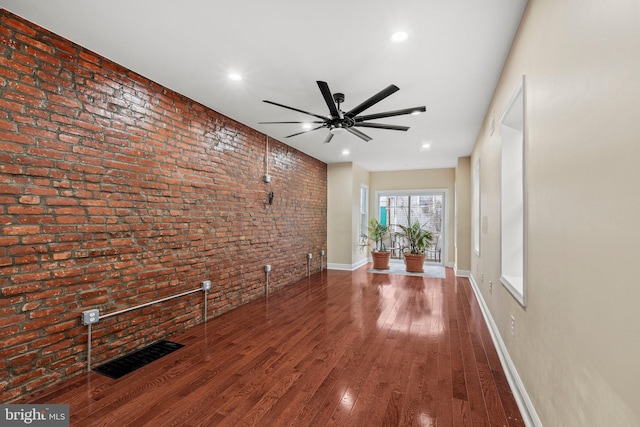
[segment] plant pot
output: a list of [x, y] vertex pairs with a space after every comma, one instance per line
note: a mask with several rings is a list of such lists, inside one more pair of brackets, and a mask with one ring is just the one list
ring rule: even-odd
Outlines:
[[371, 254], [373, 261], [373, 269], [385, 270], [390, 268], [390, 264], [389, 266], [391, 251], [372, 251]]
[[412, 254], [406, 253], [408, 254], [404, 254], [406, 271], [409, 272], [415, 272], [420, 273], [424, 272], [424, 268], [425, 254]]

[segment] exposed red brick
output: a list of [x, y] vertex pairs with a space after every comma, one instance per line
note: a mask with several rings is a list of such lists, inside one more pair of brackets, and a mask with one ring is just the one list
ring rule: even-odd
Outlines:
[[21, 294], [31, 292], [37, 291], [41, 289], [41, 284], [29, 284], [27, 285], [9, 286], [2, 288], [2, 296], [9, 296]]
[[2, 233], [6, 235], [25, 235], [38, 234], [40, 231], [40, 226], [34, 225], [16, 225], [12, 226], [7, 226], [2, 229]]
[[7, 210], [9, 214], [18, 215], [41, 215], [45, 213], [45, 209], [43, 207], [33, 206], [19, 206], [15, 205], [13, 206], [8, 206]]
[[12, 366], [19, 366], [32, 361], [36, 359], [38, 357], [38, 353], [36, 352], [29, 352], [31, 353], [22, 354], [9, 360], [9, 365]]
[[43, 328], [46, 334], [51, 334], [65, 331], [72, 328], [72, 327], [77, 326], [78, 322], [77, 320], [71, 320], [73, 321], [68, 321], [59, 323], [55, 323], [54, 325], [47, 327]]
[[31, 302], [24, 304], [21, 309], [21, 311], [29, 311], [37, 309], [41, 304], [41, 302]]
[[40, 197], [38, 196], [22, 196], [21, 198], [20, 196], [19, 202], [23, 204], [31, 204], [29, 205], [39, 204], [40, 202]]
[[[271, 184], [264, 184], [265, 136], [18, 17], [0, 9], [0, 42], [6, 53], [0, 56], [0, 294], [0, 307], [7, 325], [0, 328], [0, 363], [5, 361], [0, 378], [0, 401], [8, 402], [84, 370], [87, 328], [79, 323], [82, 310], [96, 307], [104, 314], [198, 287], [203, 279], [214, 280], [208, 306], [210, 316], [218, 315], [263, 295], [264, 264], [273, 265], [270, 286], [273, 292], [306, 276], [306, 253], [326, 248], [326, 165], [274, 140], [270, 141]], [[103, 320], [93, 327], [93, 363], [105, 361], [203, 321], [203, 296], [199, 293]], [[277, 195], [272, 206], [266, 202], [270, 189]]]
[[10, 325], [15, 324], [19, 324], [25, 321], [26, 317], [23, 315], [16, 315], [12, 316], [4, 316], [0, 317], [0, 328]]
[[16, 237], [0, 237], [0, 247], [5, 247], [12, 246], [18, 243], [19, 239]]
[[[40, 376], [36, 379], [27, 383], [24, 387], [25, 391], [31, 392], [43, 387], [44, 385], [48, 385], [53, 383], [61, 378], [62, 374], [59, 372], [53, 372], [46, 375]], [[51, 364], [52, 367], [55, 363]]]

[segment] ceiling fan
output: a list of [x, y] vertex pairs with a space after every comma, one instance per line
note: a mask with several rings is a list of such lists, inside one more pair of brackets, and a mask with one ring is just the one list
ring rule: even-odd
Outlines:
[[[317, 81], [318, 86], [328, 107], [330, 115], [326, 116], [320, 115], [266, 100], [264, 102], [315, 117], [320, 120], [310, 122], [319, 126], [286, 136], [288, 138], [327, 127], [330, 131], [323, 143], [329, 143], [335, 134], [348, 132], [366, 141], [373, 139], [357, 128], [373, 128], [403, 131], [407, 131], [410, 127], [368, 122], [372, 120], [388, 117], [411, 114], [416, 114], [427, 111], [425, 106], [404, 109], [366, 115], [359, 114], [399, 90], [397, 86], [391, 85], [371, 97], [349, 111], [345, 112], [340, 109], [340, 105], [345, 101], [344, 93], [336, 93], [332, 95], [327, 83], [323, 81]], [[309, 122], [293, 121], [284, 121], [280, 122], [258, 122], [262, 124], [301, 124]]]

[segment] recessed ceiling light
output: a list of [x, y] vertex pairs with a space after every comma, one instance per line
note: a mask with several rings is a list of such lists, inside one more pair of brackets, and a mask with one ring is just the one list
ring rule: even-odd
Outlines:
[[423, 143], [422, 146], [423, 149], [429, 149], [431, 146], [431, 144], [427, 142], [428, 143]]
[[403, 31], [399, 31], [399, 32], [394, 33], [391, 38], [392, 41], [396, 43], [401, 43], [407, 40], [408, 39], [408, 35], [407, 33]]
[[312, 128], [312, 124], [310, 123], [305, 123], [302, 125], [303, 129], [308, 130]]
[[242, 76], [240, 74], [234, 73], [230, 73], [228, 76], [229, 79], [233, 81], [238, 81], [242, 80]]
[[344, 155], [346, 155], [350, 154], [350, 151], [346, 149], [342, 151], [343, 156]]

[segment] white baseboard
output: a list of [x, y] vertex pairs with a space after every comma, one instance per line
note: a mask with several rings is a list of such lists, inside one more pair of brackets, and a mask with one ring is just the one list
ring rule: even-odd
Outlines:
[[364, 259], [360, 261], [353, 264], [347, 264], [327, 263], [327, 264], [326, 268], [330, 270], [341, 270], [352, 271], [366, 264], [371, 261], [367, 259]]
[[343, 270], [352, 271], [354, 267], [350, 264], [341, 264], [331, 263], [327, 263], [326, 268], [329, 270]]
[[453, 267], [454, 270], [454, 274], [458, 277], [470, 277], [471, 273], [469, 270], [461, 270], [456, 267], [458, 266], [454, 264]]
[[490, 333], [509, 384], [514, 396], [524, 422], [527, 427], [542, 427], [542, 424], [523, 384], [514, 364], [511, 359], [503, 340], [480, 291], [473, 277], [470, 273], [468, 276], [474, 292], [479, 303], [484, 317], [489, 329]]

